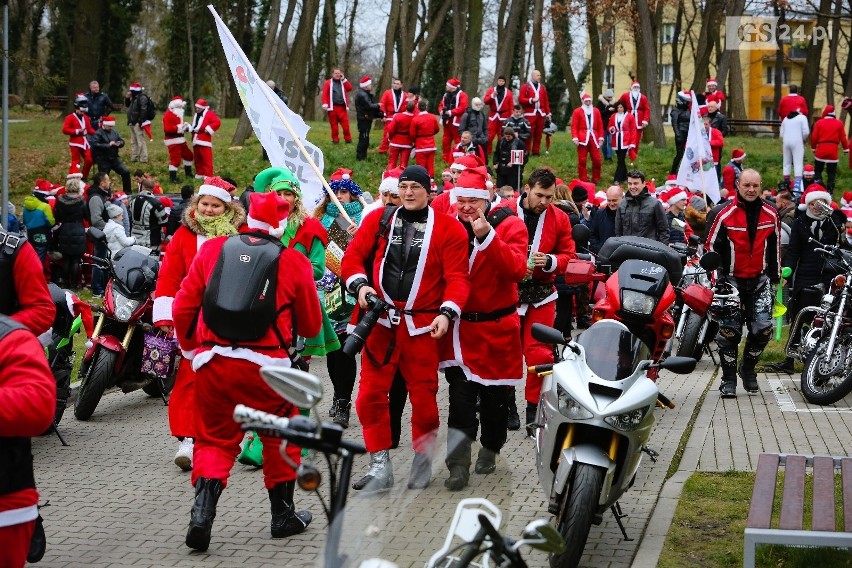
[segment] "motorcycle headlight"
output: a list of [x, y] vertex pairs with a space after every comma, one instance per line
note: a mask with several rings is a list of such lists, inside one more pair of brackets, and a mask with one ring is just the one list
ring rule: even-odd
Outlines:
[[652, 296], [637, 291], [629, 290], [622, 290], [622, 310], [641, 315], [651, 315], [656, 305], [656, 299]]
[[558, 409], [561, 414], [567, 418], [576, 420], [580, 420], [593, 418], [593, 414], [582, 406], [572, 397], [568, 393], [561, 385], [557, 385]]
[[115, 307], [114, 314], [116, 320], [124, 323], [128, 322], [135, 311], [139, 306], [141, 302], [139, 300], [135, 300], [125, 297], [114, 289], [113, 288], [112, 295]]
[[632, 410], [628, 412], [616, 415], [605, 417], [605, 422], [616, 429], [623, 431], [632, 431], [638, 428], [641, 424], [651, 407], [650, 405], [645, 407]]

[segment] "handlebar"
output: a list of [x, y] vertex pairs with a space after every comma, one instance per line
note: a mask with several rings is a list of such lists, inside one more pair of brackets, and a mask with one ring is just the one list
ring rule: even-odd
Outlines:
[[554, 364], [544, 364], [540, 365], [530, 366], [527, 369], [528, 372], [538, 374], [550, 372], [552, 371]]
[[286, 429], [290, 426], [290, 420], [286, 418], [251, 408], [238, 403], [234, 410], [233, 417], [236, 422], [242, 424], [261, 424], [275, 428]]

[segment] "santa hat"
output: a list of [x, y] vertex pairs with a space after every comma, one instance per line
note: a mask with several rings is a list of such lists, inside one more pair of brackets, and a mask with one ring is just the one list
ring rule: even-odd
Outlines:
[[602, 190], [596, 192], [594, 196], [596, 201], [599, 199], [605, 201], [607, 198], [606, 192]]
[[249, 213], [247, 219], [247, 226], [251, 229], [259, 230], [279, 239], [284, 233], [287, 226], [290, 207], [289, 202], [273, 192], [262, 193], [252, 192], [249, 196]]
[[365, 88], [371, 86], [372, 82], [371, 77], [368, 75], [364, 75], [361, 79], [359, 83], [360, 88]]
[[708, 87], [709, 86], [717, 86], [718, 84], [715, 78], [708, 78], [706, 83]]
[[591, 95], [587, 93], [583, 93], [581, 96], [581, 101], [592, 100], [592, 99]]
[[113, 193], [113, 197], [115, 200], [122, 201], [126, 201], [128, 198], [127, 194], [122, 191], [118, 191]]
[[68, 173], [65, 179], [82, 179], [83, 176], [81, 171], [81, 167], [79, 163], [74, 163], [70, 165]]
[[653, 180], [646, 181], [644, 185], [648, 192], [653, 195], [656, 193], [656, 189], [655, 180], [651, 179]]
[[195, 102], [195, 106], [198, 107], [205, 109], [205, 110], [209, 108], [209, 106], [206, 100], [201, 98], [200, 98]]
[[740, 161], [744, 160], [747, 155], [743, 150], [739, 148], [735, 148], [732, 152], [732, 161]]
[[379, 193], [388, 193], [394, 195], [399, 195], [398, 185], [399, 183], [399, 177], [386, 176], [381, 182], [379, 188]]
[[392, 169], [386, 169], [382, 174], [382, 180], [389, 178], [394, 178], [398, 180], [404, 169], [402, 166], [398, 166]]
[[489, 200], [490, 195], [486, 187], [486, 182], [487, 170], [483, 165], [482, 167], [468, 168], [461, 173], [457, 179], [455, 188], [453, 190], [456, 197], [475, 198]]
[[444, 170], [441, 174], [442, 178], [444, 175], [448, 175], [452, 176], [452, 172], [448, 169], [446, 170]]
[[803, 176], [808, 177], [813, 177], [815, 174], [814, 166], [811, 164], [805, 164], [803, 167]]
[[463, 171], [469, 168], [474, 168], [479, 167], [484, 165], [478, 156], [471, 154], [467, 154], [457, 159], [454, 163], [451, 164], [450, 169], [453, 169]]
[[340, 167], [342, 168], [339, 168], [329, 176], [329, 181], [338, 180], [347, 180], [351, 179], [352, 170]]
[[703, 118], [703, 117], [707, 117], [709, 114], [709, 110], [706, 106], [699, 109], [700, 116]]
[[798, 207], [799, 210], [806, 210], [808, 205], [813, 201], [819, 199], [823, 199], [828, 203], [832, 203], [832, 197], [825, 187], [819, 184], [815, 183], [807, 187], [801, 198], [801, 202]]
[[185, 106], [185, 102], [180, 96], [176, 96], [171, 99], [171, 100], [168, 105], [168, 109], [173, 109], [183, 107]]
[[665, 182], [665, 187], [669, 188], [678, 186], [677, 179], [677, 175], [675, 174], [669, 174]]
[[135, 92], [140, 92], [144, 89], [143, 88], [140, 83], [136, 82], [135, 82], [130, 85], [129, 90]]
[[102, 120], [101, 124], [104, 126], [108, 126], [113, 127], [115, 126], [116, 122], [115, 118], [111, 116], [107, 116], [102, 118]]
[[198, 196], [207, 195], [215, 197], [226, 203], [232, 202], [232, 198], [230, 192], [236, 188], [234, 186], [221, 178], [216, 176], [206, 176], [198, 191]]
[[670, 206], [682, 200], [688, 199], [687, 193], [680, 188], [674, 187], [662, 195], [662, 199]]
[[852, 207], [848, 206], [841, 208], [841, 212], [843, 212], [847, 220], [847, 222], [852, 222]]
[[637, 81], [635, 81], [631, 83], [631, 89], [635, 87], [640, 87], [640, 83]]
[[36, 181], [34, 188], [34, 193], [38, 193], [46, 196], [50, 195], [53, 185], [50, 181], [39, 178]]
[[446, 86], [454, 89], [458, 89], [460, 86], [460, 81], [456, 78], [452, 78], [447, 81]]
[[826, 105], [823, 110], [822, 114], [822, 118], [824, 118], [828, 116], [830, 116], [834, 117], [835, 115], [835, 109], [833, 105]]
[[847, 207], [847, 206], [852, 207], [852, 191], [846, 191], [842, 196], [840, 202], [842, 206]]

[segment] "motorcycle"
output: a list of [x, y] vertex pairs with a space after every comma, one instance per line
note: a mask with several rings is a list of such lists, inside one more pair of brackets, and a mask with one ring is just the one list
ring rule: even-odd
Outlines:
[[542, 365], [529, 368], [545, 378], [535, 424], [536, 464], [540, 481], [548, 501], [548, 512], [555, 516], [558, 530], [565, 542], [565, 552], [550, 555], [550, 566], [554, 568], [576, 567], [580, 561], [592, 524], [601, 524], [604, 511], [611, 510], [624, 537], [628, 538], [621, 519], [624, 515], [617, 500], [633, 485], [643, 452], [655, 461], [658, 454], [646, 446], [655, 420], [653, 410], [656, 405], [673, 408], [671, 401], [660, 392], [648, 372], [666, 369], [681, 374], [693, 372], [696, 359], [673, 356], [659, 362], [653, 361], [650, 347], [623, 322], [605, 318], [594, 323], [575, 340], [563, 337], [559, 331], [541, 324], [533, 324], [531, 336], [544, 343], [562, 346], [562, 354], [554, 365]]
[[[286, 456], [286, 444], [292, 442], [303, 448], [323, 453], [328, 463], [331, 483], [329, 507], [325, 508], [330, 533], [325, 544], [324, 566], [336, 568], [349, 565], [350, 559], [340, 552], [343, 521], [352, 469], [355, 455], [367, 453], [363, 445], [343, 438], [343, 427], [332, 422], [318, 422], [302, 415], [286, 418], [249, 408], [243, 405], [236, 405], [233, 416], [244, 431], [252, 430], [283, 440], [280, 452]], [[526, 567], [519, 549], [525, 545], [549, 552], [560, 552], [564, 549], [561, 537], [545, 520], [532, 521], [524, 531], [522, 539], [517, 541], [501, 536], [498, 531], [500, 520], [499, 509], [485, 499], [466, 499], [459, 503], [444, 546], [425, 563], [426, 568], [464, 568], [468, 566], [496, 566], [522, 568]], [[317, 377], [301, 370], [285, 367], [261, 367], [261, 374], [267, 384], [287, 401], [301, 408], [313, 408], [322, 397], [322, 385]], [[297, 472], [297, 484], [304, 490], [318, 493], [322, 477], [315, 464], [302, 462]], [[360, 568], [397, 568], [394, 563], [374, 558], [360, 562]], [[455, 537], [460, 537], [462, 544], [453, 546]], [[482, 556], [482, 563], [474, 563], [475, 558]]]
[[676, 324], [672, 343], [677, 342], [676, 355], [695, 358], [699, 362], [706, 350], [713, 358], [713, 354], [709, 349], [709, 344], [714, 340], [718, 330], [718, 323], [710, 317], [708, 309], [712, 302], [714, 292], [712, 287], [711, 272], [719, 267], [721, 256], [713, 250], [699, 256], [697, 246], [689, 247], [685, 244], [681, 246], [671, 245], [674, 250], [687, 256], [687, 262], [683, 272], [683, 276], [678, 286], [680, 292], [674, 313]]
[[120, 251], [111, 259], [84, 255], [86, 262], [108, 272], [110, 276], [106, 287], [103, 307], [97, 309], [99, 315], [80, 370], [81, 384], [75, 403], [74, 414], [78, 420], [85, 421], [91, 417], [107, 388], [118, 385], [125, 394], [142, 388], [150, 396], [162, 396], [164, 400], [174, 383], [174, 367], [167, 380], [162, 380], [142, 371], [142, 363], [144, 344], [143, 334], [137, 331], [153, 332], [151, 321], [154, 291], [159, 264], [146, 247], [134, 245]]

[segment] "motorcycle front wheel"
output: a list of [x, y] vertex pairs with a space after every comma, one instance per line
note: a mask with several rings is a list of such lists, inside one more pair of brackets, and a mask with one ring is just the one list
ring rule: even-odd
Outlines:
[[85, 378], [75, 401], [74, 414], [78, 420], [85, 421], [89, 419], [95, 410], [113, 375], [118, 354], [107, 349], [99, 348], [94, 354], [89, 373]]
[[700, 361], [703, 354], [703, 345], [699, 342], [699, 338], [704, 319], [694, 311], [690, 311], [687, 315], [687, 317], [676, 354], [677, 356], [690, 357]]
[[603, 469], [585, 464], [578, 464], [566, 500], [566, 504], [563, 508], [557, 527], [566, 545], [566, 550], [564, 554], [550, 556], [550, 568], [574, 568], [578, 566], [587, 540], [597, 507], [605, 473]]
[[847, 361], [850, 354], [850, 338], [837, 337], [833, 353], [827, 356], [826, 353], [829, 337], [827, 336], [819, 339], [816, 345], [810, 352], [804, 362], [804, 368], [800, 382], [801, 390], [804, 397], [810, 403], [821, 405], [833, 404], [852, 392], [852, 370], [848, 369]]

